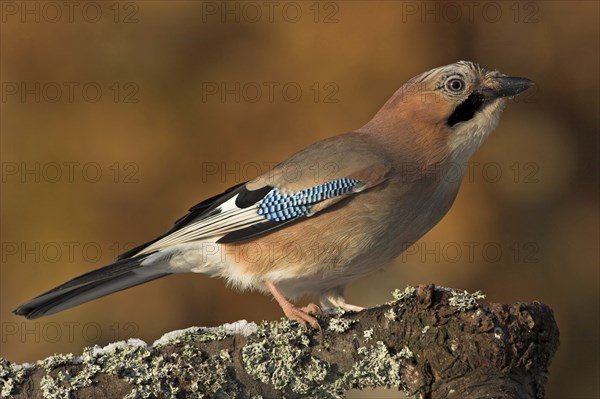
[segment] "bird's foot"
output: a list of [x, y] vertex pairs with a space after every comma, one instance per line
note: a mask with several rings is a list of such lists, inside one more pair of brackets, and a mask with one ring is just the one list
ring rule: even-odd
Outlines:
[[341, 306], [342, 309], [347, 311], [354, 312], [359, 312], [365, 309], [364, 307], [343, 303]]
[[350, 312], [360, 312], [366, 308], [346, 303], [343, 292], [343, 287], [338, 287], [324, 292], [321, 295], [320, 300], [325, 312], [332, 314], [345, 311]]
[[303, 325], [309, 325], [318, 330], [321, 329], [316, 318], [310, 314], [316, 314], [320, 312], [320, 310], [317, 305], [310, 304], [301, 309], [297, 307], [287, 300], [275, 285], [273, 282], [268, 281], [264, 284], [270, 291], [282, 309], [284, 313], [289, 319], [294, 320]]
[[[289, 319], [294, 320], [303, 325], [309, 325], [314, 328], [320, 330], [321, 328], [316, 318], [311, 314], [316, 314], [320, 312], [320, 309], [316, 305], [312, 304], [315, 308], [311, 308], [310, 305], [303, 308], [298, 308], [292, 304], [288, 302], [288, 304], [282, 305], [280, 304], [285, 314]], [[316, 307], [317, 312], [313, 311]]]
[[310, 315], [317, 315], [322, 314], [322, 312], [321, 308], [317, 305], [313, 303], [311, 303], [301, 308], [300, 309], [304, 312]]

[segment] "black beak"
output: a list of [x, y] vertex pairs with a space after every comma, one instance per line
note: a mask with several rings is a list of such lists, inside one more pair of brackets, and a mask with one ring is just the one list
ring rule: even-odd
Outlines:
[[511, 97], [516, 95], [526, 90], [535, 83], [529, 79], [520, 77], [499, 76], [494, 78], [497, 83], [497, 88], [491, 89], [484, 89], [483, 92], [485, 97], [490, 98]]

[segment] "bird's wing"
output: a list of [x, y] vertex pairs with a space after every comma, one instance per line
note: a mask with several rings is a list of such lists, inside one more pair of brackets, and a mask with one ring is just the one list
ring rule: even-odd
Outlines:
[[[130, 258], [140, 253], [151, 245], [174, 233], [195, 221], [213, 216], [221, 212], [221, 205], [237, 193], [246, 183], [241, 183], [228, 189], [222, 193], [206, 199], [190, 208], [189, 213], [176, 221], [171, 229], [157, 237], [145, 243], [135, 247], [119, 255], [116, 259], [119, 260]], [[142, 252], [145, 253], [151, 252], [146, 250]]]
[[383, 160], [359, 135], [351, 134], [344, 140], [339, 139], [349, 135], [344, 135], [320, 142], [296, 154], [270, 171], [252, 181], [233, 187], [222, 194], [204, 201], [190, 209], [190, 213], [177, 221], [173, 229], [152, 241], [125, 253], [118, 259], [145, 254], [180, 244], [203, 240], [214, 240], [219, 243], [229, 243], [243, 241], [283, 227], [294, 222], [299, 222], [320, 212], [336, 203], [385, 181], [390, 169], [390, 163]]

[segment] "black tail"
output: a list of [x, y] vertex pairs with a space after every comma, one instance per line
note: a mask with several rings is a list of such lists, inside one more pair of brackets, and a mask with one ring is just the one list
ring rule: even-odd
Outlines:
[[123, 259], [112, 264], [87, 273], [73, 279], [33, 299], [14, 310], [15, 314], [24, 316], [29, 319], [33, 319], [58, 312], [118, 291], [122, 290], [171, 274], [151, 266], [142, 266], [141, 262], [146, 258], [142, 257]]

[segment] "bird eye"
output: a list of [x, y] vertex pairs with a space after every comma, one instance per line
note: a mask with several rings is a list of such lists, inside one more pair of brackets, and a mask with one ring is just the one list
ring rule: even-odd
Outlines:
[[458, 78], [452, 78], [447, 81], [445, 86], [448, 91], [455, 93], [459, 93], [463, 90], [465, 86], [465, 83], [462, 79]]

